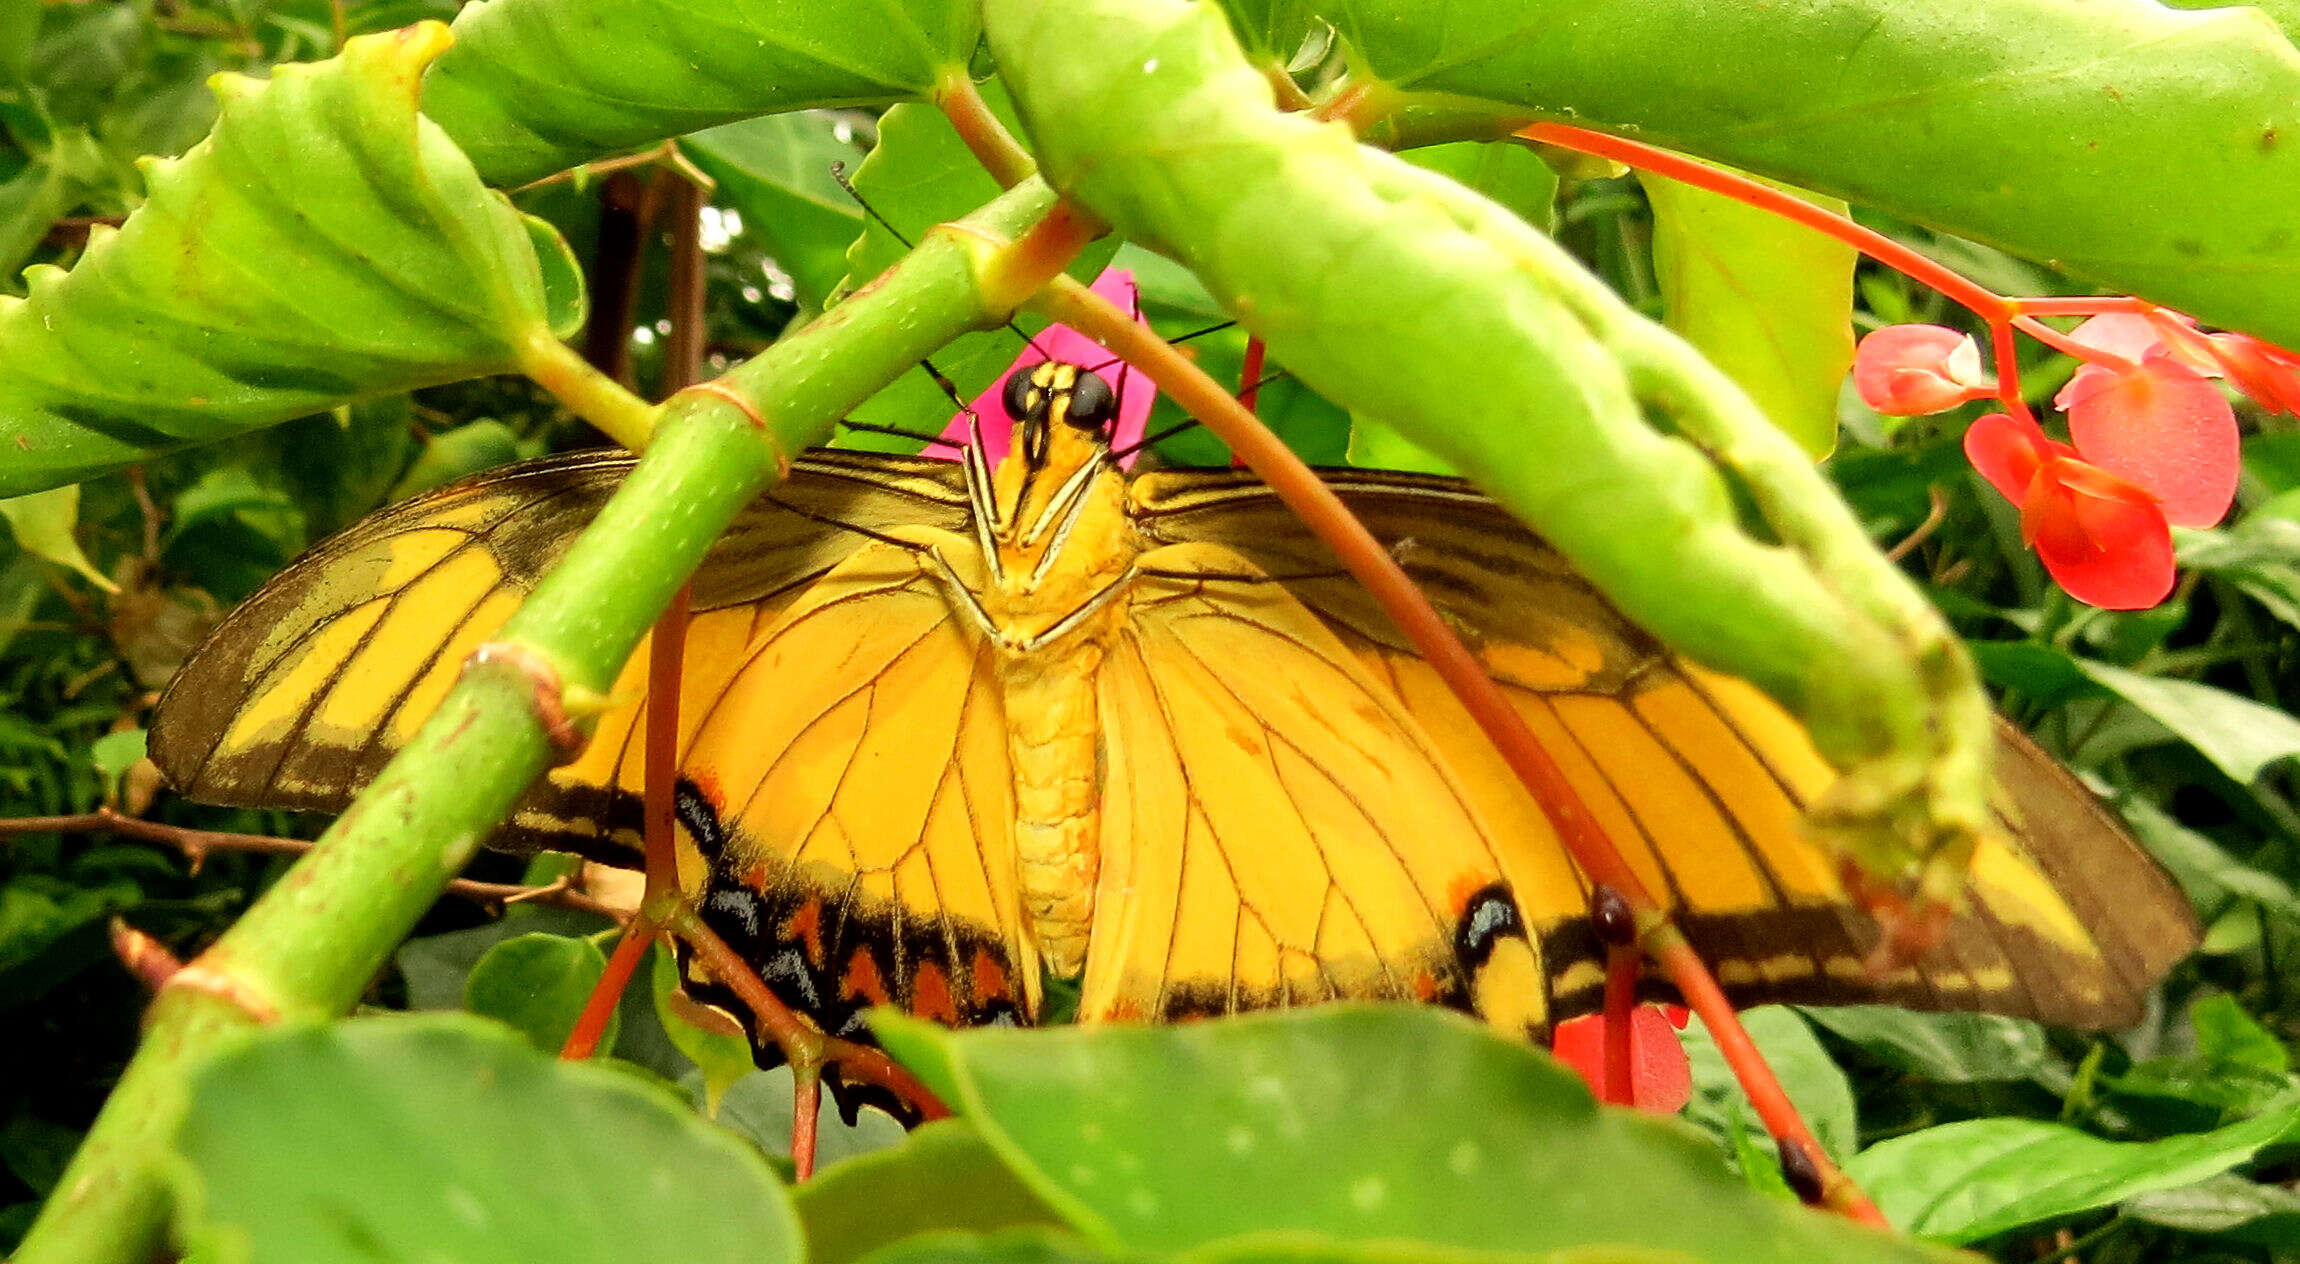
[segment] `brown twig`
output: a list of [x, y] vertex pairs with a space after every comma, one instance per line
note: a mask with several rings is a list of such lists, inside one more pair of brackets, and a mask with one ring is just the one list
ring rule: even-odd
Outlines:
[[1896, 562], [1900, 561], [1938, 530], [1944, 521], [1948, 502], [1946, 496], [1938, 486], [1928, 486], [1929, 513], [1920, 524], [1886, 553], [1888, 559]]
[[[110, 833], [174, 847], [184, 854], [196, 870], [211, 852], [224, 852], [300, 856], [314, 847], [308, 840], [194, 829], [129, 816], [107, 807], [86, 813], [41, 817], [0, 819], [0, 838], [41, 833]], [[624, 923], [630, 913], [600, 901], [562, 881], [542, 886], [457, 879], [450, 882], [445, 893], [483, 904], [496, 905], [524, 902], [568, 908]]]

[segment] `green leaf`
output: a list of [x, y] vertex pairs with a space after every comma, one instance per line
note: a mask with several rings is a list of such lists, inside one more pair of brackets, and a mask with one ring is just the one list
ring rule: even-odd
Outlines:
[[75, 571], [106, 592], [117, 593], [119, 588], [88, 559], [77, 539], [80, 493], [77, 484], [0, 500], [0, 519], [6, 520], [19, 547], [27, 552]]
[[2178, 561], [2181, 567], [2210, 574], [2230, 582], [2285, 624], [2300, 630], [2300, 521], [2257, 511], [2236, 526], [2226, 531], [2179, 532]]
[[572, 267], [557, 239], [482, 186], [468, 163], [414, 107], [422, 69], [446, 44], [446, 28], [433, 24], [356, 40], [330, 62], [282, 66], [264, 83], [228, 75], [215, 81], [223, 106], [214, 133], [182, 158], [147, 162], [150, 197], [116, 233], [99, 228], [73, 271], [32, 268], [28, 300], [0, 299], [0, 441], [10, 445], [0, 495], [42, 489], [195, 443], [203, 443], [357, 400], [514, 368], [572, 314], [548, 282]]
[[465, 8], [455, 21], [456, 47], [441, 60], [427, 87], [425, 108], [470, 155], [490, 184], [515, 185], [612, 152], [758, 115], [827, 106], [877, 107], [925, 97], [941, 75], [963, 72], [980, 35], [976, 6], [944, 0], [767, 0], [743, 6], [685, 6], [662, 0], [623, 0], [604, 6], [569, 5], [551, 0], [494, 0]]
[[696, 1066], [702, 1076], [705, 1112], [715, 1116], [729, 1087], [758, 1069], [749, 1039], [738, 1028], [731, 1032], [702, 1024], [693, 1012], [701, 1003], [690, 1000], [680, 1003], [678, 968], [671, 954], [658, 947], [651, 953], [650, 994], [658, 1020], [671, 1043]]
[[1034, 1226], [985, 1235], [956, 1231], [933, 1232], [899, 1240], [871, 1256], [872, 1264], [1087, 1264], [1110, 1259], [1067, 1231]]
[[2142, 1194], [2123, 1203], [2120, 1209], [2126, 1217], [2192, 1234], [2267, 1247], [2286, 1248], [2300, 1239], [2300, 1194], [2225, 1174], [2185, 1186]]
[[754, 1151], [700, 1121], [675, 1100], [616, 1071], [549, 1058], [498, 1027], [467, 1018], [426, 1016], [357, 1020], [326, 1027], [269, 1031], [216, 1060], [197, 1076], [177, 1144], [186, 1161], [178, 1177], [191, 1253], [205, 1260], [319, 1264], [386, 1259], [486, 1262], [679, 1260], [682, 1264], [773, 1264], [800, 1259], [801, 1247], [787, 1197]]
[[2283, 343], [2300, 343], [2300, 237], [2285, 230], [2300, 186], [2300, 55], [2267, 18], [2244, 8], [2181, 13], [2150, 4], [2086, 4], [2052, 0], [1946, 5], [1883, 0], [1817, 0], [1765, 5], [1662, 0], [1626, 8], [1567, 0], [1331, 0], [1322, 6], [1369, 75], [1405, 92], [1439, 94], [1453, 110], [1476, 98], [1506, 117], [1537, 113], [1714, 159], [1962, 235]]
[[107, 733], [93, 741], [89, 748], [90, 760], [98, 772], [108, 778], [117, 778], [138, 760], [145, 757], [149, 733], [144, 728], [131, 728]]
[[1804, 1007], [1798, 1010], [1810, 1023], [1852, 1044], [1899, 1073], [1940, 1084], [1970, 1084], [2032, 1080], [2056, 1092], [2064, 1092], [2072, 1082], [2068, 1069], [2053, 1051], [2044, 1028], [2033, 1022], [1994, 1015], [1922, 1013], [1881, 1006]]
[[1005, 1164], [1099, 1248], [1137, 1252], [1182, 1251], [1246, 1233], [1305, 1231], [1353, 1241], [1404, 1240], [1485, 1251], [1535, 1252], [1588, 1244], [1671, 1249], [1699, 1259], [1921, 1259], [1921, 1250], [1750, 1192], [1725, 1170], [1714, 1151], [1671, 1121], [1597, 1107], [1575, 1075], [1547, 1057], [1462, 1017], [1425, 1007], [1333, 1005], [1174, 1027], [1117, 1027], [953, 1033], [902, 1017], [873, 1019], [888, 1047], [976, 1126]]
[[2197, 1054], [2213, 1060], [2281, 1074], [2291, 1071], [2291, 1053], [2277, 1037], [2243, 1009], [2234, 997], [2222, 993], [2198, 1001], [2189, 1015], [2197, 1040]]
[[2300, 1137], [2300, 1092], [2256, 1117], [2218, 1130], [2144, 1142], [2111, 1142], [2059, 1124], [2017, 1119], [1978, 1119], [1934, 1127], [1876, 1144], [1847, 1164], [1847, 1173], [1870, 1194], [1894, 1224], [1913, 1233], [1954, 1243], [1976, 1242], [2014, 1229], [2047, 1223], [2119, 1202], [2148, 1191], [2183, 1186], [2244, 1164], [2269, 1146]]
[[482, 418], [429, 437], [421, 451], [387, 494], [387, 500], [403, 500], [457, 479], [518, 460], [521, 455], [517, 433], [500, 421]]
[[[789, 1155], [795, 1102], [792, 1076], [787, 1066], [765, 1071], [755, 1070], [727, 1088], [713, 1117], [719, 1125], [751, 1140], [763, 1153], [780, 1157]], [[854, 1124], [846, 1124], [827, 1094], [817, 1120], [817, 1160], [826, 1168], [850, 1157], [872, 1153], [900, 1143], [906, 1133], [890, 1115], [878, 1110], [859, 1110]], [[700, 1105], [705, 1092], [700, 1072], [691, 1072], [681, 1080]]]
[[1456, 142], [1416, 148], [1399, 155], [1407, 162], [1447, 176], [1497, 202], [1533, 226], [1548, 232], [1555, 227], [1555, 199], [1559, 181], [1553, 169], [1530, 148], [1515, 144]]
[[[1795, 1008], [1765, 1005], [1741, 1013], [1741, 1021], [1827, 1154], [1840, 1163], [1854, 1152], [1859, 1136], [1851, 1084]], [[1735, 1127], [1753, 1139], [1766, 1137], [1765, 1127], [1704, 1026], [1694, 1022], [1681, 1034], [1692, 1068], [1694, 1095], [1685, 1111], [1688, 1119], [1707, 1128], [1722, 1139], [1735, 1135]], [[1772, 1146], [1761, 1143], [1771, 1165]]]
[[769, 116], [726, 125], [683, 138], [681, 149], [718, 183], [712, 203], [739, 211], [747, 232], [762, 241], [766, 251], [791, 278], [799, 301], [808, 308], [821, 309], [846, 272], [848, 248], [862, 228], [863, 211], [839, 186], [833, 174], [834, 163], [851, 168], [863, 158], [862, 150], [840, 132], [852, 124], [827, 113], [804, 112]]
[[849, 1264], [904, 1238], [935, 1231], [989, 1232], [1020, 1226], [1059, 1226], [1063, 1220], [1008, 1169], [969, 1123], [960, 1119], [926, 1124], [899, 1145], [830, 1166], [795, 1191], [797, 1213], [809, 1246], [810, 1264]]
[[[1835, 447], [1838, 397], [1854, 353], [1851, 319], [1856, 252], [1848, 245], [1767, 211], [1663, 177], [1641, 175], [1654, 215], [1653, 261], [1668, 323], [1748, 392], [1772, 420], [1817, 459]], [[1807, 200], [1842, 214], [1843, 200], [1798, 193]]]
[[2120, 811], [2146, 846], [2167, 867], [2192, 902], [2206, 909], [2232, 896], [2249, 901], [2296, 926], [2300, 926], [2300, 897], [2283, 878], [2237, 859], [2209, 837], [2187, 827], [2147, 799], [2128, 797], [2119, 804]]
[[2078, 660], [2084, 672], [2197, 749], [2238, 784], [2250, 784], [2267, 765], [2300, 753], [2300, 719], [2209, 685], [2173, 678], [2141, 675], [2092, 660]]
[[[481, 957], [465, 983], [464, 1004], [471, 1012], [503, 1022], [526, 1037], [540, 1051], [555, 1054], [565, 1042], [606, 967], [606, 955], [590, 939], [531, 932], [500, 942]], [[598, 1046], [603, 1051], [612, 1051], [619, 1024], [618, 1015], [611, 1017]]]

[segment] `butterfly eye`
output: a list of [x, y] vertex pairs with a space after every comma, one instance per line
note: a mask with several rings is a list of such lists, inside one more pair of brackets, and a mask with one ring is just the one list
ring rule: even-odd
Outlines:
[[1077, 372], [1068, 394], [1068, 405], [1064, 412], [1064, 420], [1075, 429], [1091, 433], [1105, 430], [1117, 415], [1117, 402], [1114, 392], [1106, 380], [1092, 371], [1081, 368]]
[[1002, 391], [1002, 404], [1009, 419], [1015, 421], [1025, 420], [1035, 395], [1039, 394], [1037, 387], [1038, 369], [1034, 367], [1027, 370], [1019, 370], [1008, 376]]

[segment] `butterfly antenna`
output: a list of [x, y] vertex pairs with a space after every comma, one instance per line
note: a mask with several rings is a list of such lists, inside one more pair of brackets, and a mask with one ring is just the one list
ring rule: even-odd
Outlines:
[[[884, 229], [908, 250], [915, 249], [915, 244], [870, 204], [854, 185], [846, 172], [845, 161], [836, 161], [831, 164], [831, 172], [835, 181], [864, 211], [870, 218]], [[1036, 344], [1030, 335], [1010, 321], [1001, 322], [1031, 349], [1039, 352], [1041, 356], [1048, 359], [1053, 358]], [[948, 381], [937, 374], [938, 381]]]
[[919, 441], [931, 446], [964, 447], [959, 442], [937, 435], [914, 431], [894, 426], [847, 420], [842, 419], [835, 424], [842, 429], [853, 431], [886, 435]]
[[1199, 426], [1199, 422], [1194, 419], [1189, 419], [1152, 434], [1147, 435], [1133, 443], [1111, 453], [1112, 458], [1121, 460], [1145, 449]]
[[[1218, 332], [1237, 326], [1236, 320], [1229, 320], [1210, 325], [1166, 340], [1169, 345], [1178, 345]], [[1113, 356], [1094, 365], [1086, 366], [1089, 370], [1098, 373], [1121, 361], [1122, 357]], [[1139, 297], [1138, 293], [1135, 300], [1134, 318], [1140, 320]]]

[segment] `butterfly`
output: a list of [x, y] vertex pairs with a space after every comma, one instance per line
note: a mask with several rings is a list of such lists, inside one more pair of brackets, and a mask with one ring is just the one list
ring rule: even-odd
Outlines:
[[[887, 1004], [951, 1024], [1028, 1023], [1043, 1015], [1053, 980], [1075, 980], [1081, 1021], [1172, 1020], [1353, 997], [1445, 1003], [1531, 1037], [1601, 1004], [1604, 950], [1586, 916], [1592, 892], [1545, 819], [1449, 692], [1321, 543], [1252, 475], [1226, 470], [1120, 471], [1106, 435], [1117, 403], [1092, 370], [1051, 358], [1007, 381], [1014, 442], [995, 468], [976, 444], [958, 462], [817, 448], [737, 520], [695, 575], [678, 729], [681, 878], [709, 921], [790, 1005], [833, 1034], [866, 1038], [864, 1011]], [[2178, 889], [2063, 768], [2001, 724], [1998, 826], [1974, 856], [1968, 904], [1928, 957], [1879, 975], [1863, 965], [1879, 935], [1798, 821], [1833, 778], [1796, 721], [1748, 685], [1690, 664], [1629, 623], [1556, 552], [1462, 480], [1334, 469], [1329, 482], [1462, 634], [1738, 1004], [1884, 1002], [1925, 1009], [1981, 1009], [2094, 1028], [2133, 1022], [2145, 992], [2196, 941], [2196, 923]], [[621, 482], [631, 458], [583, 453], [505, 468], [381, 511], [317, 547], [228, 617], [159, 703], [150, 750], [170, 781], [196, 799], [337, 811], [415, 731], [458, 672]], [[529, 792], [495, 841], [637, 863], [647, 654], [638, 652], [584, 754]]]

